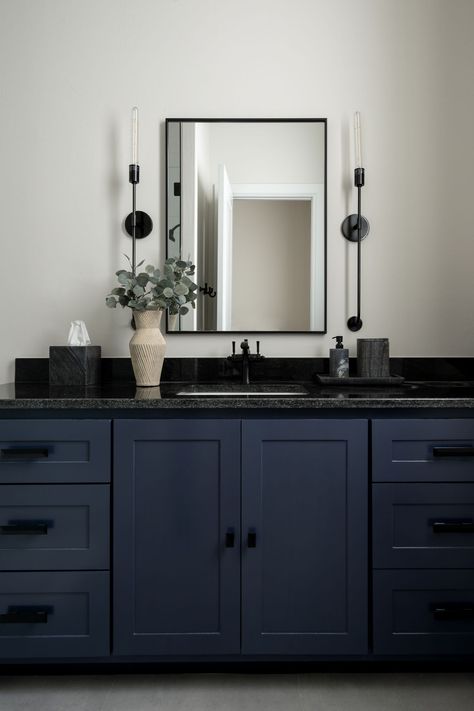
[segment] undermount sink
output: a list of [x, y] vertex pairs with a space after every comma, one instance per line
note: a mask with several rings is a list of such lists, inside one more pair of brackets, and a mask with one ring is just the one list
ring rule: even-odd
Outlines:
[[177, 392], [177, 396], [186, 397], [227, 397], [231, 398], [242, 397], [297, 397], [306, 396], [310, 393], [303, 386], [294, 384], [262, 384], [258, 383], [247, 385], [235, 383], [203, 384], [197, 384], [187, 385]]

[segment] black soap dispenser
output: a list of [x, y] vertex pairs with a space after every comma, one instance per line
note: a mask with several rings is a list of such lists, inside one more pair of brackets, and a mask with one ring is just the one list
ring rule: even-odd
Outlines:
[[332, 338], [336, 340], [336, 344], [335, 348], [330, 349], [329, 371], [330, 377], [337, 377], [341, 378], [345, 377], [349, 377], [349, 350], [343, 347], [343, 336], [337, 336]]

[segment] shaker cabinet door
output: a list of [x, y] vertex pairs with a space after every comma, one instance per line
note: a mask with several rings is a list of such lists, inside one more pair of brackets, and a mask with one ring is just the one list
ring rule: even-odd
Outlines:
[[114, 423], [114, 580], [113, 589], [114, 611], [114, 655], [167, 655], [233, 654], [240, 652], [240, 421], [231, 421], [170, 419], [157, 421], [121, 420]]
[[244, 654], [314, 655], [363, 654], [368, 651], [367, 604], [367, 422], [358, 420], [243, 421], [242, 556], [242, 650]]

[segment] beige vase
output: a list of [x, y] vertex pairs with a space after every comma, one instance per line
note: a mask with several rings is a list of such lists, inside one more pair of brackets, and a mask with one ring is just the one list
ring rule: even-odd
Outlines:
[[130, 350], [132, 365], [137, 386], [142, 387], [153, 387], [159, 385], [166, 349], [166, 342], [160, 330], [160, 326], [162, 314], [162, 310], [149, 310], [145, 311], [134, 311], [136, 330], [130, 341]]

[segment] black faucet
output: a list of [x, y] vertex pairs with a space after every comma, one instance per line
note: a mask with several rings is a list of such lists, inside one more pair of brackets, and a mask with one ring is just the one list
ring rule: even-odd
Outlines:
[[248, 339], [245, 339], [241, 342], [240, 347], [242, 352], [240, 355], [236, 355], [235, 350], [236, 341], [232, 341], [232, 355], [228, 356], [227, 360], [234, 362], [242, 362], [242, 377], [241, 381], [243, 385], [250, 385], [250, 362], [263, 360], [265, 358], [260, 353], [260, 342], [256, 341], [257, 353], [255, 354], [251, 354]]
[[248, 339], [244, 339], [240, 345], [242, 352], [242, 384], [249, 385], [250, 381], [249, 376], [249, 367], [250, 347], [248, 341]]

